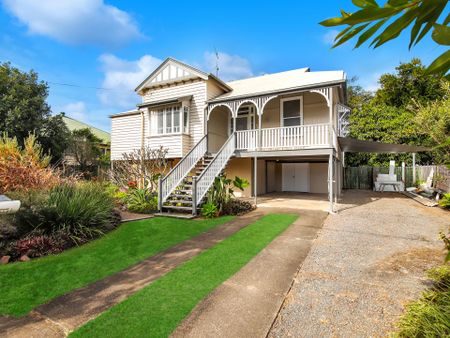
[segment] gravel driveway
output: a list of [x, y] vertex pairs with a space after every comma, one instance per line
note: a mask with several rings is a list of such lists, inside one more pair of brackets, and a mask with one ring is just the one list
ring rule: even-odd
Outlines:
[[425, 270], [442, 262], [443, 256], [443, 246], [438, 237], [439, 230], [447, 229], [450, 222], [450, 213], [436, 208], [428, 208], [399, 194], [356, 191], [346, 191], [343, 199], [346, 205], [341, 205], [342, 210], [339, 214], [328, 217], [309, 254], [300, 269], [292, 287], [276, 320], [268, 336], [273, 337], [376, 337], [385, 336], [393, 330], [396, 319], [402, 312], [406, 303], [417, 297], [426, 286]]

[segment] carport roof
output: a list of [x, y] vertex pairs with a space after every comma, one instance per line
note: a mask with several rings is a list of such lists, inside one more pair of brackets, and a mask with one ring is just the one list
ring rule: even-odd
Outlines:
[[342, 151], [347, 152], [358, 152], [381, 153], [415, 153], [419, 152], [430, 151], [431, 149], [426, 147], [410, 145], [385, 143], [373, 141], [359, 140], [351, 138], [343, 137], [338, 137], [338, 141]]

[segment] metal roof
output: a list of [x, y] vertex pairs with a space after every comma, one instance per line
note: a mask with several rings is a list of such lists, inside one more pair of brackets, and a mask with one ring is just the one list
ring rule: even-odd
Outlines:
[[268, 93], [288, 91], [292, 89], [315, 87], [322, 85], [344, 83], [346, 80], [346, 75], [344, 71], [319, 71], [311, 72], [307, 67], [293, 70], [259, 76], [241, 80], [227, 82], [227, 85], [232, 88], [232, 91], [221, 95], [209, 101], [210, 102], [220, 101]]
[[94, 135], [100, 139], [105, 143], [109, 143], [111, 142], [111, 138], [110, 133], [107, 132], [95, 127], [67, 116], [63, 116], [62, 118], [67, 127], [70, 131], [84, 129], [88, 128]]
[[338, 141], [342, 151], [347, 152], [358, 152], [381, 153], [415, 153], [419, 152], [430, 151], [431, 149], [426, 147], [420, 146], [400, 144], [395, 144], [385, 143], [374, 141], [360, 140], [352, 138], [342, 137], [338, 137]]

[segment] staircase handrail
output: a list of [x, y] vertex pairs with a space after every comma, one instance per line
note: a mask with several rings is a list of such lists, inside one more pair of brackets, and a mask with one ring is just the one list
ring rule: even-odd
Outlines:
[[159, 209], [161, 212], [163, 203], [165, 202], [167, 198], [189, 173], [194, 167], [200, 159], [204, 156], [207, 151], [207, 134], [201, 138], [193, 148], [170, 170], [168, 174], [159, 178], [158, 203]]
[[193, 193], [192, 197], [193, 212], [195, 215], [197, 206], [200, 204], [203, 198], [214, 181], [215, 177], [222, 171], [231, 157], [234, 153], [236, 148], [236, 144], [235, 139], [237, 133], [233, 132], [214, 157], [208, 165], [202, 172], [198, 177], [194, 177], [193, 184]]

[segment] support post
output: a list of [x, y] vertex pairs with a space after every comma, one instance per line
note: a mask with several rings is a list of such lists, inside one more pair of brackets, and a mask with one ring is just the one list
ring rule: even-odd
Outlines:
[[404, 184], [404, 188], [406, 189], [406, 182], [405, 167], [405, 162], [402, 162], [401, 165], [401, 177]]
[[198, 177], [194, 176], [192, 178], [192, 214], [193, 216], [197, 216], [197, 197], [196, 193], [197, 189], [197, 178]]
[[256, 207], [257, 205], [257, 156], [255, 156], [254, 159], [254, 192], [254, 203]]
[[333, 155], [331, 154], [329, 155], [328, 172], [328, 185], [329, 205], [329, 213], [334, 213], [333, 206]]
[[412, 153], [413, 170], [413, 174], [412, 185], [415, 186], [416, 182], [416, 153]]
[[262, 131], [261, 133], [262, 126], [262, 116], [259, 114], [257, 114], [258, 118], [258, 142], [257, 149], [261, 149], [262, 141]]
[[162, 174], [158, 179], [158, 209], [161, 214], [162, 211]]

